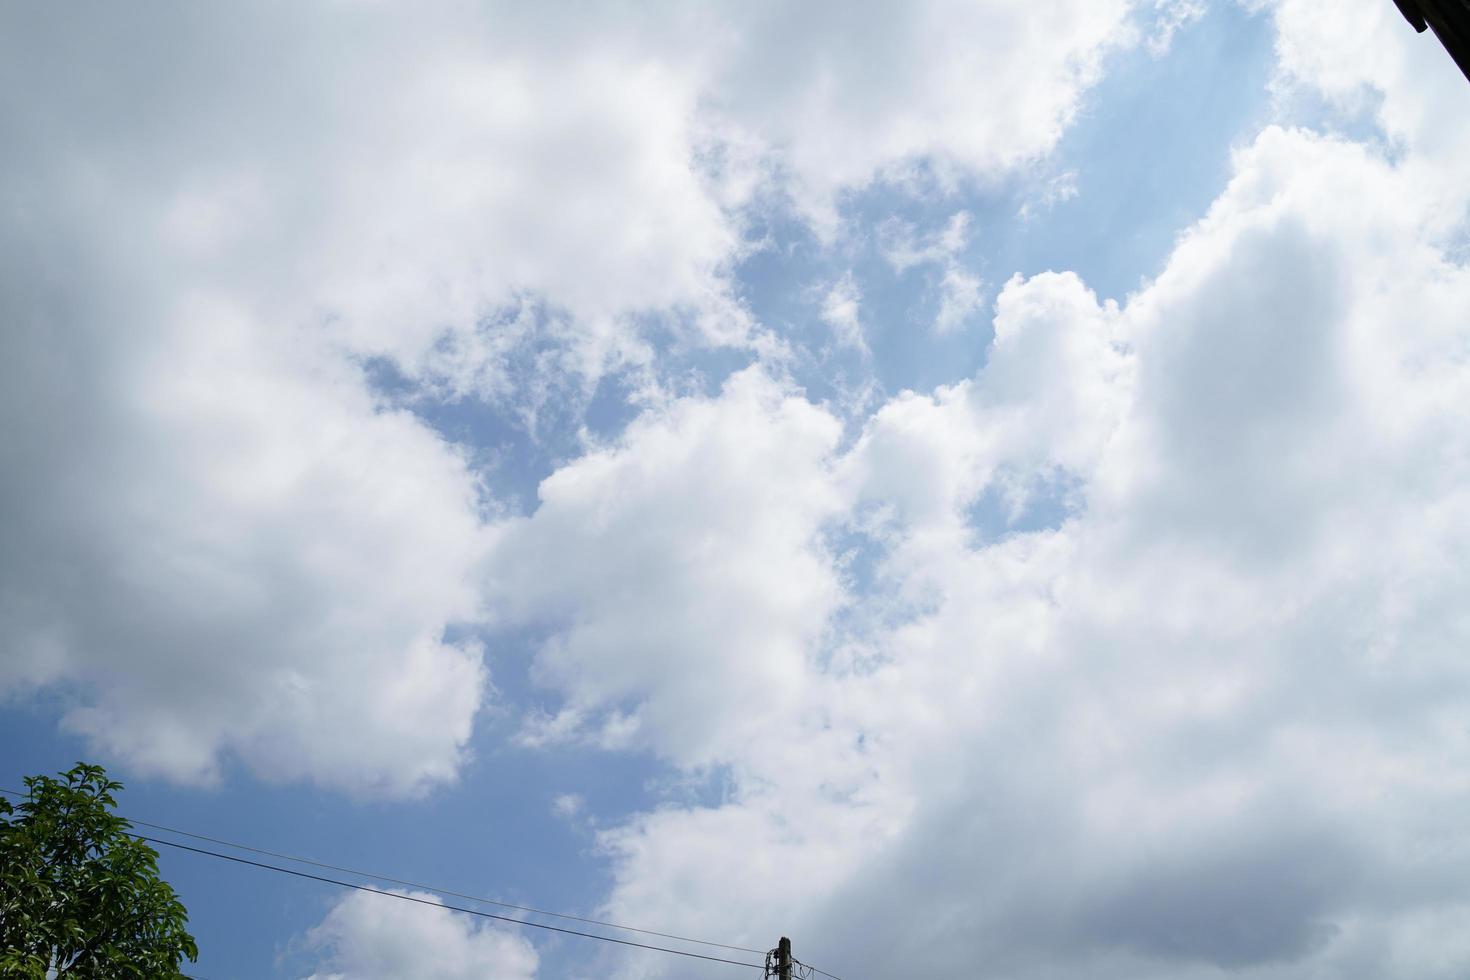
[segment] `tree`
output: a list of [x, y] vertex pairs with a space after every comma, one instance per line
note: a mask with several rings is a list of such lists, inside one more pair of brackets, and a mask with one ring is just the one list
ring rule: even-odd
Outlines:
[[170, 886], [159, 877], [155, 851], [129, 834], [129, 822], [111, 812], [115, 805], [113, 794], [123, 784], [108, 779], [102, 767], [79, 764], [58, 779], [41, 776], [25, 778], [30, 797], [16, 806], [0, 797], [0, 979], [41, 980], [49, 976], [92, 980], [181, 978], [180, 962], [197, 958], [197, 945], [185, 928], [188, 914]]

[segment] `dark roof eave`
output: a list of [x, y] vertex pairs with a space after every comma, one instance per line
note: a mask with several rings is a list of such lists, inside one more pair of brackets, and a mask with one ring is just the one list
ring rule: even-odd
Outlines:
[[1393, 0], [1407, 21], [1419, 32], [1431, 29], [1465, 76], [1470, 81], [1470, 0]]

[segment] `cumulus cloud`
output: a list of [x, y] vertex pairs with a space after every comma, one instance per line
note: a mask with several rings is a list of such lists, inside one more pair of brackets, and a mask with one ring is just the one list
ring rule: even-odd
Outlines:
[[[1126, 3], [1049, 3], [836, 8], [753, 4], [547, 18], [535, 8], [291, 8], [158, 18], [103, 8], [81, 25], [40, 15], [5, 36], [0, 291], [0, 401], [14, 430], [0, 446], [7, 548], [0, 569], [4, 690], [61, 689], [67, 726], [144, 771], [206, 781], [232, 756], [271, 776], [400, 795], [453, 779], [489, 682], [481, 651], [454, 627], [482, 619], [544, 635], [532, 672], [549, 702], [520, 738], [638, 749], [729, 782], [719, 802], [667, 805], [599, 831], [613, 874], [609, 916], [758, 945], [787, 930], [831, 943], [802, 954], [822, 966], [939, 974], [986, 966], [1019, 977], [1206, 977], [1231, 968], [1259, 977], [1458, 976], [1464, 972], [1466, 741], [1465, 613], [1470, 522], [1463, 234], [1466, 129], [1435, 125], [1463, 93], [1447, 59], [1424, 58], [1389, 11], [1286, 0], [1275, 6], [1283, 96], [1300, 87], [1373, 114], [1389, 150], [1273, 126], [1237, 153], [1230, 184], [1149, 285], [1115, 305], [1065, 270], [1010, 280], [999, 293], [987, 365], [972, 379], [893, 397], [855, 432], [765, 366], [736, 372], [716, 394], [651, 401], [629, 429], [556, 467], [529, 516], [500, 514], [459, 449], [373, 393], [364, 364], [386, 358], [418, 392], [501, 399], [656, 361], [648, 321], [693, 345], [750, 345], [755, 328], [729, 285], [748, 210], [784, 193], [823, 234], [835, 234], [843, 194], [874, 182], [947, 188], [1032, 161], [1054, 144], [1108, 50], [1129, 40]], [[312, 933], [332, 976], [412, 975], [427, 948], [445, 951], [433, 975], [534, 973], [530, 947], [430, 909], [387, 912], [392, 900], [354, 895]], [[961, 213], [932, 241], [895, 225], [882, 245], [894, 266], [939, 269], [940, 330], [961, 324], [980, 294], [959, 263], [969, 220]], [[857, 283], [825, 305], [838, 325], [857, 322]], [[1155, 4], [1176, 27], [1197, 7]]]
[[[525, 321], [497, 314], [532, 300], [548, 308], [534, 325], [567, 345], [559, 370], [590, 373], [651, 355], [629, 317], [657, 314], [706, 342], [742, 343], [751, 325], [728, 293], [728, 264], [741, 253], [739, 208], [763, 181], [782, 181], [808, 214], [832, 210], [837, 192], [921, 164], [963, 175], [992, 175], [1051, 148], [1108, 50], [1123, 42], [1126, 2], [964, 5], [938, 1], [915, 8], [741, 4], [686, 10], [618, 8], [571, 19], [500, 5], [451, 4], [411, 16], [378, 6], [281, 5], [216, 20], [204, 12], [165, 18], [159, 6], [123, 14], [101, 8], [88, 18], [36, 17], [15, 32], [6, 70], [13, 92], [46, 90], [44, 101], [12, 97], [6, 104], [8, 138], [25, 149], [11, 164], [14, 191], [33, 203], [89, 208], [91, 225], [126, 224], [181, 271], [249, 294], [279, 316], [330, 318], [344, 343], [390, 357], [455, 389], [495, 390]], [[90, 162], [80, 170], [62, 164], [73, 147]], [[85, 72], [58, 75], [62, 64], [88, 66]]]
[[480, 924], [466, 915], [434, 907], [443, 904], [430, 892], [394, 891], [429, 905], [397, 900], [380, 895], [356, 892], [339, 901], [322, 921], [306, 935], [306, 946], [322, 958], [322, 964], [304, 980], [480, 980], [489, 976], [501, 980], [530, 980], [536, 976], [539, 957], [527, 939], [498, 927]]
[[[86, 18], [38, 15], [6, 34], [4, 138], [19, 149], [5, 163], [3, 392], [13, 436], [5, 441], [4, 682], [9, 693], [52, 684], [65, 692], [64, 726], [139, 771], [209, 781], [231, 754], [270, 779], [308, 779], [358, 792], [410, 794], [455, 777], [487, 684], [479, 646], [447, 637], [480, 610], [468, 575], [481, 549], [482, 490], [460, 451], [370, 394], [363, 358], [391, 356], [404, 372], [455, 388], [499, 385], [493, 359], [530, 332], [580, 326], [564, 371], [575, 375], [631, 349], [607, 325], [616, 311], [701, 304], [730, 245], [728, 222], [688, 163], [687, 108], [658, 72], [584, 58], [575, 68], [475, 47], [464, 38], [494, 38], [479, 22], [429, 17], [395, 23], [380, 10], [283, 8], [217, 22], [204, 15], [99, 8]], [[677, 262], [641, 248], [662, 229], [679, 240]], [[526, 293], [555, 294], [555, 311], [538, 314]], [[533, 311], [508, 319], [491, 316], [504, 303]], [[606, 277], [583, 289], [594, 266]]]
[[776, 149], [801, 207], [821, 223], [832, 220], [833, 194], [878, 178], [906, 181], [920, 165], [942, 182], [1005, 171], [1048, 152], [1078, 108], [1080, 94], [1099, 77], [1102, 56], [1130, 39], [1129, 3], [1052, 0], [1041, 5], [998, 2], [973, 4], [946, 1], [899, 8], [885, 4], [747, 4], [738, 17], [722, 70], [743, 82], [714, 85], [714, 105], [735, 125]]
[[[786, 632], [802, 701], [739, 701], [786, 735], [721, 741], [698, 764], [725, 763], [734, 778], [718, 803], [667, 805], [600, 834], [616, 873], [607, 914], [757, 944], [781, 934], [818, 937], [798, 955], [841, 974], [850, 963], [876, 973], [968, 974], [981, 966], [1014, 977], [1211, 977], [1226, 969], [1257, 977], [1458, 976], [1468, 961], [1457, 917], [1470, 907], [1470, 855], [1458, 818], [1468, 799], [1470, 684], [1462, 654], [1470, 629], [1458, 598], [1470, 584], [1470, 441], [1460, 420], [1470, 396], [1465, 310], [1470, 308], [1470, 272], [1455, 249], [1464, 228], [1460, 192], [1448, 191], [1451, 150], [1437, 144], [1402, 154], [1276, 125], [1236, 153], [1231, 181], [1206, 216], [1183, 234], [1161, 275], [1119, 305], [1102, 303], [1069, 272], [1013, 279], [997, 298], [994, 342], [985, 368], [969, 382], [894, 398], [820, 471], [770, 468], [769, 481], [805, 498], [813, 480], [828, 481], [845, 504], [826, 518], [865, 536], [866, 581], [843, 578], [838, 550], [814, 554], [844, 586], [831, 611], [865, 607], [860, 631]], [[665, 680], [634, 665], [623, 691], [654, 704], [698, 670], [724, 691], [732, 652], [716, 641], [689, 648]], [[1033, 509], [1059, 484], [1070, 499], [1023, 532], [977, 536], [973, 509], [999, 488]], [[655, 733], [670, 757], [723, 721], [686, 716]], [[657, 498], [633, 481], [598, 492], [619, 516]], [[600, 653], [599, 670], [640, 663], [631, 644]], [[659, 568], [680, 550], [668, 543], [640, 565]], [[628, 443], [619, 464], [636, 471], [641, 445]], [[770, 561], [765, 574], [780, 583], [791, 563]], [[658, 965], [631, 963], [626, 976], [658, 975]], [[604, 525], [588, 521], [575, 534], [586, 542]]]
[[[841, 505], [827, 472], [841, 429], [833, 416], [790, 393], [758, 367], [733, 376], [717, 398], [683, 398], [634, 422], [618, 443], [570, 463], [542, 482], [536, 514], [501, 525], [487, 560], [489, 593], [502, 620], [538, 623], [555, 631], [537, 657], [536, 678], [566, 693], [567, 705], [528, 734], [533, 740], [580, 732], [591, 722], [605, 744], [650, 744], [688, 764], [723, 756], [757, 727], [748, 704], [800, 704], [807, 645], [821, 632], [840, 590], [818, 535], [823, 523]], [[784, 474], [779, 486], [768, 478], [772, 471]]]
[[[408, 793], [453, 776], [486, 680], [477, 645], [446, 641], [445, 625], [474, 615], [478, 605], [465, 577], [479, 551], [478, 487], [463, 458], [411, 416], [375, 405], [357, 370], [336, 358], [264, 350], [246, 311], [198, 296], [165, 301], [124, 280], [94, 296], [11, 237], [4, 274], [3, 401], [7, 417], [18, 421], [1, 449], [8, 543], [0, 570], [5, 649], [0, 681], [13, 692], [49, 683], [67, 685], [65, 728], [86, 735], [97, 750], [145, 771], [191, 781], [215, 779], [222, 753], [231, 752], [274, 779], [305, 778], [364, 792]], [[82, 267], [75, 276], [94, 285], [97, 269]]]
[[[0, 567], [0, 681], [6, 692], [62, 691], [65, 727], [141, 771], [207, 782], [232, 755], [272, 778], [308, 779], [361, 792], [412, 793], [454, 777], [488, 683], [478, 647], [452, 638], [481, 612], [471, 584], [483, 543], [484, 491], [458, 449], [372, 395], [367, 366], [387, 363], [415, 397], [479, 398], [534, 415], [538, 399], [585, 397], [604, 371], [646, 368], [656, 357], [651, 330], [693, 346], [751, 346], [757, 330], [729, 284], [752, 202], [783, 196], [810, 218], [830, 214], [843, 190], [931, 164], [949, 180], [1011, 168], [1051, 147], [1119, 33], [1127, 5], [1058, 0], [1040, 14], [1034, 4], [928, 5], [917, 11], [749, 4], [603, 9], [571, 19], [543, 8], [453, 3], [410, 13], [379, 5], [283, 4], [225, 12], [155, 5], [7, 11], [0, 47], [4, 285], [3, 396], [12, 433], [3, 446], [6, 552]], [[772, 523], [756, 529], [793, 562], [804, 591], [756, 598], [778, 620], [817, 629], [829, 590], [798, 532]], [[803, 453], [829, 437], [799, 410], [781, 407]], [[574, 705], [631, 696], [590, 669]], [[781, 641], [754, 655], [780, 687], [788, 651]], [[548, 675], [592, 657], [580, 641], [545, 659]], [[585, 504], [558, 483], [546, 517]], [[740, 642], [761, 645], [768, 636], [757, 625]]]
[[[1463, 584], [1470, 518], [1457, 486], [1470, 446], [1447, 426], [1470, 381], [1461, 346], [1470, 274], [1435, 251], [1423, 235], [1435, 202], [1407, 186], [1409, 178], [1358, 147], [1272, 129], [1237, 160], [1237, 177], [1208, 217], [1181, 242], [1164, 274], [1113, 318], [1059, 278], [1012, 283], [999, 309], [1033, 291], [1060, 315], [1027, 326], [1117, 337], [1119, 349], [1098, 344], [1030, 391], [1042, 406], [1056, 389], [1094, 393], [1032, 417], [1062, 422], [1029, 429], [1027, 445], [1055, 447], [1046, 458], [998, 454], [1012, 465], [1048, 466], [1065, 457], [1083, 478], [1085, 509], [1058, 526], [976, 549], [952, 531], [903, 544], [893, 558], [937, 607], [889, 636], [888, 692], [911, 690], [912, 709], [948, 719], [935, 733], [897, 717], [890, 722], [915, 754], [897, 767], [911, 775], [918, 812], [886, 856], [863, 867], [819, 925], [861, 944], [848, 923], [881, 912], [910, 928], [901, 909], [944, 909], [950, 933], [929, 932], [935, 973], [982, 961], [1019, 976], [1067, 975], [1085, 961], [1095, 976], [1203, 976], [1223, 967], [1269, 976], [1415, 974], [1446, 953], [1408, 953], [1399, 936], [1407, 922], [1466, 901], [1437, 887], [1438, 870], [1408, 856], [1418, 847], [1465, 858], [1459, 835], [1439, 820], [1464, 802], [1464, 737], [1443, 734], [1467, 708], [1467, 677], [1453, 662], [1467, 623], [1444, 604]], [[1001, 316], [995, 352], [976, 389], [1003, 382]], [[1375, 201], [1346, 216], [1335, 200]], [[1431, 948], [1454, 951], [1453, 936], [1441, 935]], [[1094, 437], [1066, 444], [1091, 421]], [[1434, 523], [1434, 545], [1417, 524]]]

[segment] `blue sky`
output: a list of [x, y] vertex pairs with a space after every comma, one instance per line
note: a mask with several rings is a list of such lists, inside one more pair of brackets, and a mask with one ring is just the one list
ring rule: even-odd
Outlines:
[[[124, 780], [126, 815], [463, 892], [763, 949], [791, 934], [799, 957], [852, 980], [890, 975], [1138, 978], [1464, 976], [1470, 696], [1461, 601], [1470, 571], [1467, 205], [1470, 86], [1385, 0], [1057, 0], [963, 4], [600, 6], [570, 18], [549, 7], [444, 4], [425, 11], [324, 4], [243, 11], [7, 11], [0, 102], [0, 226], [6, 555], [0, 561], [0, 776], [5, 787], [86, 758]], [[733, 977], [742, 971], [489, 924], [164, 849], [160, 863], [188, 905], [207, 978]]]

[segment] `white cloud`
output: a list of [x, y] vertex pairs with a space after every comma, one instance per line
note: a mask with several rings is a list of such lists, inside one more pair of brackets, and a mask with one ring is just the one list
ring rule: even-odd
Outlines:
[[844, 344], [862, 350], [866, 350], [861, 323], [861, 293], [850, 270], [832, 285], [822, 300], [821, 317], [832, 329], [837, 338]]
[[[546, 372], [595, 375], [606, 361], [644, 356], [612, 319], [633, 309], [698, 307], [695, 330], [742, 332], [741, 314], [719, 296], [719, 268], [732, 250], [732, 224], [689, 161], [691, 90], [615, 47], [563, 61], [507, 39], [469, 9], [401, 18], [379, 7], [294, 8], [228, 18], [102, 9], [79, 19], [54, 9], [5, 34], [4, 169], [4, 274], [3, 399], [16, 428], [4, 446], [6, 548], [0, 609], [7, 694], [49, 684], [64, 692], [64, 726], [137, 771], [207, 782], [234, 756], [268, 779], [306, 779], [363, 793], [410, 794], [455, 777], [487, 684], [479, 648], [446, 633], [480, 612], [468, 574], [481, 549], [481, 489], [462, 456], [410, 416], [376, 403], [357, 362], [377, 353], [452, 387], [504, 389], [498, 358], [542, 332], [575, 331]], [[481, 323], [505, 302], [532, 313]]]
[[34, 269], [12, 266], [3, 361], [5, 410], [10, 418], [30, 420], [2, 448], [9, 543], [1, 569], [6, 655], [0, 677], [10, 688], [61, 682], [70, 693], [63, 725], [138, 770], [193, 781], [216, 779], [222, 754], [231, 753], [271, 779], [309, 779], [359, 792], [410, 793], [454, 776], [486, 683], [479, 648], [445, 640], [445, 626], [478, 613], [467, 575], [480, 550], [477, 487], [462, 458], [409, 415], [375, 406], [356, 371], [334, 358], [273, 355], [260, 349], [251, 323], [235, 309], [186, 302], [155, 313], [170, 329], [123, 319], [118, 337], [93, 326], [113, 314], [104, 306], [72, 307], [63, 285], [30, 287], [69, 314], [77, 357], [58, 374], [51, 321], [28, 322], [19, 282]]
[[1273, 0], [1264, 4], [1271, 12], [1277, 28], [1278, 94], [1288, 99], [1304, 88], [1349, 111], [1365, 111], [1403, 154], [1398, 166], [1414, 174], [1439, 199], [1438, 219], [1449, 224], [1463, 220], [1470, 193], [1461, 177], [1470, 158], [1470, 127], [1455, 122], [1464, 118], [1464, 77], [1432, 34], [1418, 35], [1396, 7], [1365, 2], [1341, 4], [1318, 0]]
[[586, 801], [580, 794], [572, 793], [558, 794], [552, 801], [551, 810], [552, 814], [560, 819], [571, 820], [577, 818], [585, 811]]
[[[1206, 216], [1183, 236], [1161, 275], [1120, 307], [1100, 304], [1071, 273], [1012, 280], [1000, 294], [991, 359], [973, 382], [893, 399], [824, 476], [858, 507], [884, 512], [861, 634], [786, 635], [805, 650], [800, 703], [743, 698], [752, 734], [717, 747], [734, 780], [719, 804], [666, 805], [601, 835], [617, 873], [606, 914], [756, 944], [794, 934], [803, 959], [837, 972], [965, 974], [978, 964], [1013, 977], [1209, 978], [1225, 968], [1258, 978], [1458, 976], [1468, 965], [1460, 928], [1470, 856], [1458, 819], [1470, 797], [1470, 681], [1462, 654], [1470, 629], [1459, 598], [1470, 584], [1470, 439], [1459, 420], [1470, 401], [1470, 270], [1449, 252], [1455, 233], [1423, 158], [1392, 161], [1361, 145], [1272, 126], [1235, 157], [1233, 179]], [[1079, 482], [1076, 508], [1041, 529], [978, 542], [966, 516], [997, 483], [1043, 480], [1060, 469]], [[720, 691], [735, 652], [708, 640], [685, 655]], [[661, 733], [669, 745], [708, 739], [709, 718], [692, 714]], [[640, 699], [668, 696], [662, 678], [641, 674]], [[770, 467], [769, 480], [785, 489], [790, 468]], [[658, 975], [659, 965], [638, 962], [625, 975]], [[608, 485], [598, 496], [634, 506]]]
[[441, 901], [430, 893], [411, 891], [394, 892], [432, 905], [420, 904], [357, 891], [342, 899], [306, 937], [306, 945], [322, 957], [323, 963], [306, 980], [482, 980], [488, 976], [501, 980], [530, 980], [537, 974], [538, 956], [532, 945], [521, 936], [475, 920], [464, 914], [436, 907]]
[[713, 104], [728, 120], [775, 148], [800, 206], [821, 224], [832, 221], [833, 194], [878, 178], [907, 181], [921, 163], [942, 183], [1009, 170], [1049, 152], [1077, 109], [1080, 95], [1097, 78], [1102, 55], [1130, 40], [1129, 3], [1053, 0], [1043, 3], [965, 3], [944, 1], [914, 5], [814, 3], [794, 6], [770, 3], [745, 4], [735, 18], [718, 82], [712, 86]]
[[[1231, 967], [1265, 977], [1463, 974], [1465, 738], [1470, 449], [1463, 430], [1470, 273], [1447, 249], [1463, 231], [1465, 129], [1445, 125], [1453, 66], [1382, 12], [1285, 0], [1278, 9], [1282, 81], [1375, 107], [1395, 155], [1273, 127], [1237, 156], [1232, 185], [1179, 244], [1163, 274], [1118, 308], [1067, 272], [1011, 280], [998, 296], [991, 358], [976, 379], [890, 400], [849, 446], [836, 417], [758, 367], [735, 375], [720, 394], [656, 404], [620, 438], [562, 466], [543, 483], [536, 513], [483, 526], [481, 489], [456, 449], [369, 395], [356, 359], [381, 353], [418, 380], [495, 397], [521, 393], [513, 354], [535, 348], [539, 384], [579, 387], [605, 369], [654, 357], [637, 317], [653, 313], [693, 344], [748, 343], [750, 323], [727, 287], [746, 205], [776, 182], [829, 233], [835, 200], [870, 181], [995, 175], [1052, 147], [1105, 51], [1126, 41], [1123, 4], [1070, 2], [906, 9], [759, 5], [547, 21], [533, 8], [415, 12], [292, 8], [220, 29], [201, 13], [152, 24], [132, 12], [40, 24], [0, 58], [6, 143], [0, 401], [17, 434], [0, 445], [7, 547], [0, 572], [6, 689], [64, 684], [68, 725], [144, 770], [208, 780], [231, 753], [269, 776], [405, 794], [454, 777], [487, 682], [477, 649], [447, 639], [487, 593], [497, 623], [535, 623], [548, 633], [534, 676], [564, 702], [523, 734], [650, 749], [695, 774], [724, 766], [731, 788], [719, 805], [666, 806], [602, 833], [615, 873], [608, 913], [632, 921], [761, 943], [786, 929], [832, 942], [801, 954], [822, 966], [944, 974], [986, 964], [1014, 976], [1205, 977]], [[427, 908], [402, 932], [359, 898], [341, 903], [314, 935], [339, 975], [364, 975], [431, 945], [453, 954], [434, 974], [534, 971], [530, 948]], [[934, 242], [894, 240], [894, 265], [936, 264], [957, 325], [980, 293], [957, 263], [968, 220], [958, 216]], [[969, 518], [995, 492], [1015, 517], [1044, 511], [1061, 486], [1071, 496], [1035, 530], [985, 538]]]
[[[692, 345], [751, 345], [754, 328], [728, 282], [743, 249], [744, 210], [766, 190], [785, 189], [808, 216], [828, 213], [841, 190], [930, 161], [949, 178], [1013, 167], [1051, 147], [1117, 34], [1126, 4], [1057, 0], [1041, 12], [1031, 3], [895, 8], [619, 7], [568, 18], [548, 8], [455, 3], [411, 12], [376, 4], [302, 4], [183, 14], [154, 6], [10, 13], [0, 37], [0, 138], [10, 150], [0, 168], [4, 404], [13, 431], [3, 448], [6, 550], [0, 606], [1, 680], [9, 694], [48, 685], [65, 695], [65, 724], [111, 758], [178, 779], [211, 780], [231, 755], [270, 778], [309, 779], [362, 792], [411, 793], [454, 777], [487, 683], [478, 648], [445, 638], [478, 612], [467, 574], [480, 549], [481, 493], [461, 456], [414, 419], [374, 402], [358, 364], [384, 356], [421, 391], [489, 398], [533, 417], [540, 399], [584, 396], [603, 371], [653, 360], [648, 322]], [[765, 527], [809, 591], [763, 598], [778, 619], [820, 624], [829, 589], [794, 530]], [[803, 450], [814, 445], [802, 412], [782, 407]], [[780, 682], [789, 650], [758, 653]], [[582, 700], [606, 698], [591, 670]]]
[[927, 236], [919, 236], [913, 226], [892, 218], [879, 227], [879, 247], [886, 261], [899, 273], [915, 266], [933, 265], [938, 271], [937, 289], [939, 300], [933, 328], [940, 334], [951, 332], [964, 325], [981, 307], [982, 281], [964, 267], [961, 257], [971, 235], [971, 215], [964, 210], [952, 214], [941, 231]]
[[[1125, 0], [969, 5], [937, 0], [912, 8], [752, 4], [590, 11], [575, 19], [504, 5], [453, 4], [410, 15], [383, 5], [308, 5], [241, 13], [224, 26], [202, 11], [186, 19], [103, 11], [80, 22], [60, 14], [28, 23], [5, 60], [12, 91], [45, 91], [46, 99], [6, 103], [8, 141], [25, 148], [9, 168], [29, 202], [90, 209], [89, 226], [119, 226], [148, 249], [155, 270], [247, 294], [274, 321], [332, 320], [337, 337], [358, 351], [385, 354], [456, 389], [502, 388], [505, 361], [527, 338], [490, 315], [530, 299], [549, 304], [552, 322], [537, 325], [566, 347], [557, 371], [590, 374], [651, 355], [629, 315], [660, 314], [701, 342], [744, 343], [751, 326], [728, 290], [729, 263], [741, 253], [739, 207], [778, 172], [807, 214], [829, 213], [839, 192], [925, 163], [953, 176], [993, 174], [1033, 159], [1053, 146], [1105, 52], [1127, 38]], [[145, 49], [113, 42], [128, 30], [153, 39]], [[84, 147], [88, 167], [66, 166], [70, 147]]]
[[1022, 221], [1028, 221], [1039, 212], [1049, 210], [1061, 203], [1075, 198], [1079, 192], [1077, 181], [1078, 175], [1075, 170], [1068, 170], [1045, 178], [1017, 210], [1017, 217]]
[[[718, 399], [684, 398], [635, 422], [618, 443], [568, 464], [541, 484], [536, 514], [500, 525], [489, 561], [489, 592], [503, 620], [540, 622], [555, 627], [554, 638], [537, 655], [536, 678], [563, 691], [569, 701], [560, 714], [527, 734], [534, 739], [572, 734], [592, 723], [604, 744], [650, 744], [686, 765], [724, 755], [758, 728], [750, 704], [801, 704], [806, 646], [822, 631], [839, 589], [818, 537], [823, 522], [841, 506], [826, 471], [840, 432], [837, 421], [754, 368], [731, 377]], [[767, 478], [774, 471], [784, 475], [780, 486]]]
[[1206, 0], [1153, 0], [1153, 5], [1157, 15], [1157, 19], [1147, 40], [1147, 47], [1155, 57], [1163, 56], [1169, 49], [1176, 33], [1203, 17], [1207, 10]]
[[940, 306], [935, 319], [935, 329], [942, 334], [959, 328], [980, 308], [982, 283], [980, 279], [955, 265], [951, 265], [945, 269], [940, 285]]

